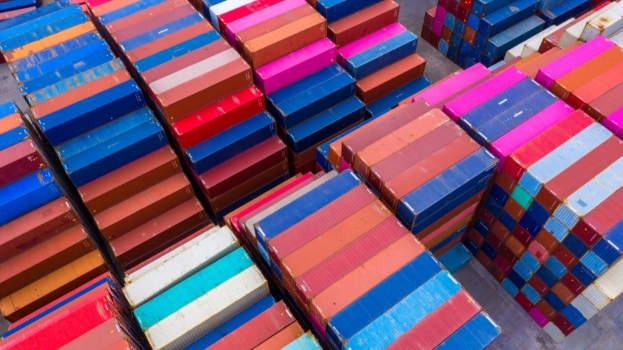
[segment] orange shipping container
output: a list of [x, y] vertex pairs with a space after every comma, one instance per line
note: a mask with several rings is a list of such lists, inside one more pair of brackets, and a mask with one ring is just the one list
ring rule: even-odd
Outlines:
[[405, 58], [374, 73], [358, 81], [356, 85], [356, 94], [365, 104], [369, 104], [379, 99], [394, 90], [422, 76], [424, 72], [426, 62], [422, 57], [417, 54], [413, 54]]
[[421, 254], [425, 249], [423, 245], [416, 239], [408, 234], [354, 270], [334, 284], [326, 289], [311, 300], [310, 307], [310, 313], [320, 324], [324, 329], [329, 319], [378, 284]]
[[249, 41], [244, 44], [244, 56], [253, 68], [257, 68], [264, 65], [326, 37], [326, 19], [317, 13], [314, 13], [259, 37]]
[[103, 15], [119, 9], [137, 2], [141, 0], [117, 0], [113, 1], [110, 1], [91, 8], [91, 12], [95, 17], [99, 17]]

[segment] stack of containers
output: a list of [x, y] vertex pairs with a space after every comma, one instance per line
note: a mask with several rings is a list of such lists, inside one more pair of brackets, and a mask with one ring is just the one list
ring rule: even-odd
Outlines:
[[596, 7], [594, 11], [590, 11], [586, 16], [582, 16], [581, 19], [577, 21], [564, 30], [558, 42], [558, 47], [563, 48], [575, 42], [580, 41], [582, 34], [589, 23], [603, 14], [613, 7], [614, 7], [616, 3], [605, 2], [597, 7]]
[[[124, 292], [140, 325], [153, 349], [174, 348], [201, 349], [248, 349], [258, 347], [264, 349], [282, 348], [295, 341], [305, 333], [283, 301], [278, 303], [269, 294], [268, 284], [230, 229], [226, 226], [221, 228], [211, 228], [198, 233], [195, 237], [167, 253], [152, 259], [139, 268], [132, 271], [126, 276], [126, 285]], [[320, 349], [317, 343], [315, 348]]]
[[104, 272], [110, 268], [83, 227], [74, 210], [61, 190], [61, 186], [49, 168], [43, 153], [30, 136], [14, 103], [10, 102], [0, 106], [0, 200], [2, 209], [0, 219], [0, 310], [5, 319], [14, 322]]
[[498, 62], [498, 65], [511, 62], [513, 60], [518, 61], [517, 58], [525, 58], [539, 51], [544, 39], [564, 27], [572, 23], [576, 19], [570, 19], [565, 22], [559, 25], [553, 25], [532, 37], [519, 44], [506, 52], [505, 56], [503, 61]]
[[[78, 191], [86, 217], [92, 215], [103, 238], [110, 243], [113, 253], [125, 268], [135, 265], [169, 244], [208, 224], [209, 219], [194, 194], [191, 184], [182, 172], [179, 160], [169, 145], [164, 131], [150, 109], [146, 107], [143, 94], [120, 60], [116, 59], [106, 43], [97, 33], [93, 24], [77, 5], [66, 6], [61, 3], [53, 3], [6, 22], [0, 36], [9, 37], [2, 46], [2, 51], [31, 107], [33, 123], [61, 162], [62, 168]], [[38, 35], [29, 34], [34, 29]], [[101, 6], [116, 4], [111, 2]]]
[[582, 111], [575, 111], [561, 119], [512, 153], [505, 161], [468, 236], [467, 245], [477, 258], [528, 313], [555, 341], [559, 341], [572, 332], [619, 294], [620, 265], [621, 229], [622, 182], [617, 174], [621, 174], [623, 161], [623, 145], [620, 140]]
[[[280, 189], [239, 211], [230, 218], [230, 225], [241, 230], [254, 254], [259, 254], [258, 260], [276, 276], [277, 285], [311, 324], [315, 334], [333, 349], [369, 347], [374, 348], [436, 348], [452, 347], [456, 344], [469, 344], [469, 348], [482, 349], [489, 345], [501, 331], [488, 317], [477, 304], [426, 249], [349, 169], [339, 174], [333, 171], [321, 176], [301, 176]], [[435, 324], [436, 332], [427, 332]]]
[[109, 349], [145, 349], [148, 345], [119, 286], [110, 274], [104, 274], [89, 281], [68, 294], [54, 301], [18, 322], [11, 324], [0, 342], [0, 346], [4, 349], [23, 349], [27, 348], [40, 349], [73, 349], [77, 350], [86, 349], [102, 350]]
[[[399, 5], [392, 0], [378, 2], [356, 12], [357, 6], [334, 4], [329, 1], [319, 1], [317, 5], [318, 9], [328, 13], [327, 18], [337, 17], [333, 13], [341, 7], [347, 6], [348, 12], [340, 9], [341, 19], [329, 21], [328, 35], [338, 48], [338, 63], [357, 79], [356, 94], [366, 105], [366, 119], [372, 118], [387, 112], [405, 98], [430, 85], [429, 81], [422, 76], [425, 68], [425, 61], [405, 44], [415, 37], [398, 23]], [[362, 72], [366, 64], [369, 68], [367, 72]], [[367, 2], [356, 2], [360, 6]]]
[[[442, 4], [441, 0], [437, 7], [426, 12], [422, 33], [422, 37], [441, 52], [460, 66], [465, 68], [470, 67], [479, 62], [488, 67], [504, 58], [506, 51], [538, 33], [545, 27], [545, 22], [534, 15], [538, 6], [544, 1], [534, 0], [500, 1], [482, 1], [469, 2], [468, 15], [457, 16], [457, 1], [449, 0]], [[458, 8], [464, 8], [459, 3]]]
[[541, 68], [536, 76], [536, 80], [557, 96], [573, 107], [584, 111], [605, 126], [619, 137], [623, 137], [623, 78], [621, 74], [623, 67], [623, 49], [604, 37], [600, 35], [585, 44], [576, 48]]
[[154, 102], [164, 123], [176, 142], [176, 147], [184, 156], [183, 160], [201, 191], [203, 198], [219, 222], [228, 212], [276, 185], [288, 177], [288, 168], [286, 147], [276, 134], [275, 120], [267, 112], [263, 93], [253, 83], [253, 72], [249, 65], [206, 20], [186, 1], [145, 2], [133, 3], [113, 1], [91, 9], [105, 33], [119, 49], [122, 55]]
[[[6, 1], [0, 5], [0, 23], [5, 20], [10, 19], [25, 13], [35, 10], [37, 4], [36, 0], [18, 0], [14, 1]], [[0, 57], [0, 63], [5, 63], [4, 57]]]

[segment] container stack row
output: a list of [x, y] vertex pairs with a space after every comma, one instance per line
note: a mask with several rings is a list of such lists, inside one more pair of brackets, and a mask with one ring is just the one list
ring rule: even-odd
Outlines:
[[351, 170], [338, 173], [334, 171], [324, 174], [298, 176], [227, 217], [228, 223], [239, 236], [251, 253], [271, 274], [284, 294], [312, 326], [314, 333], [332, 349], [353, 348], [428, 348], [443, 349], [456, 347], [460, 344], [473, 348], [485, 348], [501, 333], [500, 328], [487, 316], [473, 299], [426, 248]]
[[[422, 37], [441, 52], [462, 67], [467, 68], [479, 63], [489, 67], [504, 59], [507, 51], [533, 37], [548, 27], [568, 25], [568, 21], [581, 16], [587, 11], [594, 13], [610, 2], [586, 0], [551, 1], [547, 0], [485, 0], [467, 1], [441, 0], [436, 7], [426, 12], [422, 33]], [[595, 11], [589, 10], [595, 6]]]
[[124, 296], [120, 286], [110, 274], [107, 273], [96, 277], [41, 308], [28, 316], [9, 326], [9, 331], [4, 334], [0, 344], [3, 349], [72, 349], [78, 350], [85, 349], [148, 349], [148, 344], [141, 331]]
[[[560, 341], [621, 293], [619, 258], [621, 201], [618, 194], [623, 186], [620, 176], [623, 156], [618, 150], [623, 144], [620, 139], [582, 110], [576, 110], [556, 96], [571, 86], [566, 84], [586, 77], [565, 78], [567, 73], [589, 75], [595, 70], [609, 71], [619, 64], [620, 49], [603, 37], [599, 37], [585, 44], [575, 43], [562, 50], [555, 48], [535, 57], [502, 66], [491, 72], [481, 65], [477, 65], [439, 82], [413, 99], [414, 104], [424, 101], [443, 104], [442, 110], [479, 143], [499, 159], [494, 179], [467, 234], [466, 245], [478, 260], [554, 340]], [[558, 56], [559, 64], [546, 64], [542, 57]], [[556, 95], [546, 89], [548, 83], [560, 82], [561, 88], [551, 89]]]
[[321, 349], [314, 337], [304, 332], [292, 313], [282, 301], [277, 303], [270, 294], [268, 282], [229, 228], [225, 226], [212, 228], [198, 232], [189, 240], [173, 247], [167, 252], [148, 261], [127, 273], [125, 283], [124, 292], [140, 325], [153, 349], [283, 349], [293, 342], [292, 349], [297, 343], [308, 344], [303, 349]]
[[100, 254], [98, 248], [84, 229], [77, 215], [64, 194], [58, 180], [50, 169], [42, 151], [31, 137], [19, 111], [13, 102], [0, 105], [0, 236], [0, 310], [5, 319], [15, 322], [58, 297], [108, 270], [109, 266]]
[[[119, 51], [121, 56], [147, 93], [149, 99], [183, 158], [184, 166], [190, 173], [212, 215], [219, 221], [228, 212], [289, 177], [286, 146], [277, 135], [275, 120], [266, 110], [264, 94], [254, 84], [253, 69], [214, 27], [186, 1], [134, 1], [116, 0], [90, 8], [103, 32]], [[265, 43], [270, 51], [271, 46]]]
[[101, 235], [122, 267], [129, 268], [209, 223], [209, 218], [196, 197], [190, 182], [182, 171], [180, 161], [169, 144], [165, 131], [146, 104], [146, 100], [139, 86], [132, 78], [121, 60], [116, 58], [104, 39], [98, 34], [94, 25], [78, 6], [56, 2], [2, 23], [0, 35], [3, 39], [2, 52], [31, 108], [31, 121], [71, 183], [77, 190], [77, 201], [81, 202], [83, 215], [91, 217]]
[[[3, 2], [0, 6], [0, 22], [1, 22], [31, 11], [35, 9], [38, 5], [36, 0], [15, 0], [11, 1], [7, 1]], [[0, 57], [0, 64], [5, 62], [3, 57]]]

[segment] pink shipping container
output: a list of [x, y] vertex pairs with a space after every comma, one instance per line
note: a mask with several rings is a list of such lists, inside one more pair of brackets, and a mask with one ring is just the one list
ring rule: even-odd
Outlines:
[[268, 95], [323, 68], [324, 68], [335, 62], [336, 58], [336, 46], [327, 38], [323, 39], [276, 60], [261, 67], [255, 71], [256, 84], [264, 94]]
[[412, 101], [414, 102], [421, 99], [428, 103], [431, 106], [435, 105], [440, 101], [444, 99], [449, 95], [457, 92], [477, 81], [491, 74], [491, 73], [486, 67], [481, 64], [477, 64], [464, 71], [463, 71], [433, 88], [414, 96]]
[[340, 65], [344, 67], [347, 59], [359, 53], [383, 42], [397, 35], [406, 31], [406, 28], [398, 22], [396, 22], [373, 33], [338, 49], [337, 56], [337, 60]]
[[270, 7], [254, 13], [241, 19], [235, 21], [227, 25], [225, 29], [225, 37], [232, 46], [236, 47], [235, 34], [270, 19], [299, 7], [307, 4], [305, 0], [286, 0]]
[[616, 135], [620, 138], [623, 138], [623, 106], [616, 111], [606, 117], [602, 122], [605, 127]]
[[431, 29], [436, 35], [440, 37], [442, 35], [443, 27], [444, 29], [443, 22], [436, 19], [433, 21], [433, 25]]
[[562, 77], [613, 46], [615, 45], [605, 37], [600, 36], [581, 46], [557, 60], [540, 69], [536, 76], [535, 80], [542, 85], [549, 89], [550, 89], [556, 80]]
[[488, 80], [456, 98], [444, 105], [443, 111], [455, 121], [468, 112], [521, 81], [527, 77], [521, 72], [517, 68], [513, 67]]
[[531, 140], [573, 112], [575, 110], [563, 102], [559, 100], [530, 119], [509, 132], [492, 143], [488, 150], [500, 160], [497, 167], [497, 171], [501, 170], [506, 159], [511, 153]]
[[541, 328], [545, 327], [549, 321], [548, 319], [538, 308], [534, 307], [528, 313], [533, 319]]

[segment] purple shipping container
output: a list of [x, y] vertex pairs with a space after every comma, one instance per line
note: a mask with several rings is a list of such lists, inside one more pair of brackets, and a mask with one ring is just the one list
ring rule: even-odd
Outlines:
[[623, 138], [623, 106], [611, 114], [606, 117], [602, 122], [605, 127], [616, 135], [620, 138]]
[[537, 74], [535, 80], [548, 89], [550, 89], [556, 80], [562, 77], [603, 52], [615, 45], [606, 38], [602, 36], [600, 36], [577, 48], [564, 56], [540, 69]]
[[435, 19], [433, 22], [433, 24], [431, 30], [439, 37], [441, 37], [443, 29], [443, 21], [439, 21]]
[[457, 92], [484, 77], [491, 74], [491, 73], [486, 67], [481, 64], [476, 64], [468, 69], [457, 74], [453, 77], [420, 94], [415, 95], [412, 101], [414, 102], [420, 99], [422, 99], [430, 105], [433, 106], [448, 96]]
[[515, 67], [511, 67], [502, 73], [479, 85], [449, 102], [443, 107], [443, 111], [455, 121], [466, 113], [502, 92], [526, 78], [526, 75], [521, 72]]

